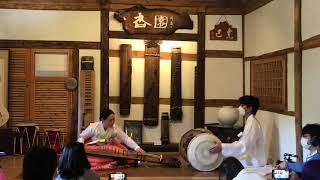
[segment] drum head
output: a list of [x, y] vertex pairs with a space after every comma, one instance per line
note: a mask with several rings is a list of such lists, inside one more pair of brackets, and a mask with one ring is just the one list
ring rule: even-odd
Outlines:
[[0, 127], [4, 125], [9, 119], [9, 114], [6, 108], [2, 105], [0, 105]]
[[210, 130], [201, 128], [196, 128], [198, 129], [192, 129], [185, 133], [181, 138], [179, 146], [179, 151], [182, 158], [187, 162], [188, 162], [187, 152], [188, 146], [192, 139], [198, 135], [198, 134], [205, 133], [211, 134], [212, 132]]
[[193, 138], [189, 144], [187, 152], [187, 155], [189, 162], [192, 166], [194, 168], [200, 171], [211, 171], [215, 169], [222, 163], [223, 159], [221, 153], [218, 153], [214, 154], [209, 152], [210, 147], [216, 143], [221, 142], [217, 137], [212, 134], [202, 133]]

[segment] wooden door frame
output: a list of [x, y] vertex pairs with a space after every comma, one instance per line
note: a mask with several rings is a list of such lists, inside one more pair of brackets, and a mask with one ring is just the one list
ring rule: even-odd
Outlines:
[[[78, 81], [79, 77], [79, 49], [31, 49], [30, 58], [30, 64], [33, 64], [34, 66], [31, 66], [30, 71], [30, 92], [32, 92], [30, 95], [30, 103], [34, 103], [35, 99], [35, 79], [36, 81], [35, 73], [35, 54], [37, 53], [50, 54], [68, 54], [68, 77], [73, 77], [77, 79]], [[77, 136], [78, 122], [78, 86], [76, 89], [72, 90], [68, 90], [69, 92], [71, 91], [70, 98], [69, 96], [68, 102], [70, 99], [70, 105], [68, 108], [68, 113], [69, 111], [68, 117], [71, 121], [67, 121], [67, 125], [68, 129], [71, 129], [66, 133], [69, 135], [67, 141], [73, 141], [75, 140]], [[31, 112], [30, 114], [30, 119], [33, 119], [33, 114]], [[34, 109], [30, 109], [30, 112], [34, 111]], [[33, 106], [30, 107], [34, 108]]]

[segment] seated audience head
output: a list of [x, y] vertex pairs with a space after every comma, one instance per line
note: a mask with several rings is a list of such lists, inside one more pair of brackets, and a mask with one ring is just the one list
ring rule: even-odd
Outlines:
[[307, 125], [303, 127], [302, 131], [301, 144], [303, 148], [310, 150], [315, 149], [320, 146], [320, 124], [307, 124]]
[[52, 178], [56, 169], [57, 163], [57, 156], [56, 152], [52, 149], [48, 147], [45, 147], [36, 146], [32, 147], [25, 153], [23, 161], [23, 180], [52, 180]]
[[234, 157], [229, 157], [225, 159], [219, 167], [219, 179], [230, 180], [231, 180], [236, 177], [241, 170], [245, 168], [244, 167], [240, 162], [239, 160]]
[[113, 127], [115, 120], [114, 112], [110, 109], [107, 108], [105, 109], [100, 113], [100, 117], [99, 118], [101, 122], [102, 120], [103, 126], [105, 129], [108, 128], [109, 128]]
[[320, 180], [320, 160], [312, 160], [310, 161], [309, 161], [304, 165], [302, 173], [302, 180]]
[[72, 142], [65, 146], [61, 155], [58, 166], [58, 171], [61, 178], [66, 179], [70, 179], [81, 176], [83, 175], [85, 170], [87, 170], [91, 168], [91, 166], [87, 158], [83, 144], [78, 142]]
[[248, 116], [252, 114], [254, 115], [256, 114], [258, 110], [260, 105], [259, 100], [259, 99], [253, 96], [249, 96], [247, 95], [239, 98], [239, 100], [238, 100], [240, 104], [239, 109], [240, 115], [244, 116]]

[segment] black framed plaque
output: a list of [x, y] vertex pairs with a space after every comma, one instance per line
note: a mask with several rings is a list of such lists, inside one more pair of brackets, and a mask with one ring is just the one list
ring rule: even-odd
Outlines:
[[124, 120], [124, 132], [130, 137], [138, 144], [142, 144], [142, 121], [132, 120]]

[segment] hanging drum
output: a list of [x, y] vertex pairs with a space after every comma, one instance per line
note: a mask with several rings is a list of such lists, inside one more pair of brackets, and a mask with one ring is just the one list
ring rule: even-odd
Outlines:
[[190, 163], [192, 167], [200, 171], [211, 171], [217, 168], [221, 164], [223, 160], [223, 156], [219, 153], [215, 153], [215, 154], [209, 152], [210, 147], [216, 143], [218, 142], [221, 143], [221, 141], [216, 136], [212, 134], [212, 132], [206, 129], [203, 129], [199, 128], [197, 129], [193, 129], [184, 134], [181, 139], [179, 148], [180, 154], [184, 159], [185, 160]]

